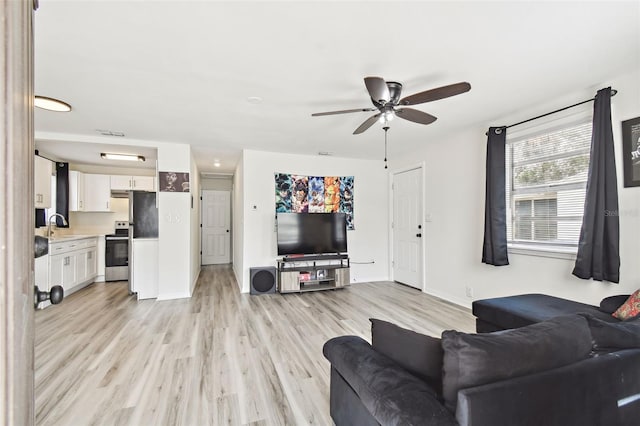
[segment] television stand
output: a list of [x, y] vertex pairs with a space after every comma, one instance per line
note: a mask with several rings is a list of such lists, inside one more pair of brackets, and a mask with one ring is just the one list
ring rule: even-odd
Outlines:
[[279, 283], [278, 288], [280, 293], [304, 292], [337, 289], [347, 287], [350, 283], [350, 264], [348, 255], [319, 255], [315, 256], [286, 257], [278, 260]]

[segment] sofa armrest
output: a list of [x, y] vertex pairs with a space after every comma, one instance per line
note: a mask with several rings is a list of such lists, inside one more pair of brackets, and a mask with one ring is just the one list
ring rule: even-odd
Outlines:
[[626, 302], [630, 295], [616, 295], [603, 298], [599, 306], [599, 310], [608, 314], [613, 314], [620, 306]]
[[456, 418], [461, 426], [504, 426], [516, 424], [520, 426], [564, 426], [568, 425], [595, 426], [599, 425], [618, 426], [636, 426], [640, 415], [640, 350], [632, 349], [612, 353], [584, 360], [577, 363], [539, 373], [466, 389], [459, 391]]
[[385, 356], [375, 351], [368, 342], [357, 336], [340, 336], [327, 341], [323, 348], [324, 355], [331, 362], [332, 366], [355, 392], [371, 415], [382, 425], [413, 425], [450, 426], [457, 425], [453, 415], [445, 409], [432, 388], [422, 380], [407, 371]]

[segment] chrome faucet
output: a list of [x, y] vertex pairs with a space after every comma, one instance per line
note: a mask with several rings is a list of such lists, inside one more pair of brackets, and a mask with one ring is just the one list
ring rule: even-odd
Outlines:
[[62, 219], [63, 225], [68, 226], [68, 223], [64, 216], [58, 213], [55, 213], [48, 218], [48, 227], [47, 236], [49, 240], [51, 237], [51, 219], [57, 216], [58, 216]]

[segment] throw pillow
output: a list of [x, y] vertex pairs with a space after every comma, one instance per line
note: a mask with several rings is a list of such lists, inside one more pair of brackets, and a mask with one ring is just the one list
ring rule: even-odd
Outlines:
[[442, 372], [443, 352], [440, 339], [415, 332], [398, 326], [389, 322], [377, 319], [371, 319], [372, 348], [393, 360], [403, 368], [427, 382], [440, 396], [442, 392]]
[[457, 395], [459, 390], [552, 369], [566, 365], [588, 358], [592, 347], [591, 336], [586, 319], [578, 315], [558, 317], [542, 322], [520, 328], [481, 334], [470, 334], [454, 331], [443, 331], [442, 336], [442, 344], [444, 351], [443, 374], [443, 394], [445, 405], [451, 412], [455, 412], [457, 404]]
[[629, 297], [628, 293], [627, 295], [617, 295], [604, 298], [600, 303], [599, 310], [605, 313], [609, 314], [613, 314]]
[[596, 318], [589, 314], [581, 314], [586, 318], [589, 325], [593, 341], [593, 347], [596, 352], [604, 352], [608, 349], [618, 350], [619, 349], [640, 348], [640, 319], [630, 321], [611, 323]]
[[611, 315], [618, 319], [623, 321], [631, 319], [636, 317], [640, 315], [640, 289], [629, 296], [629, 298]]

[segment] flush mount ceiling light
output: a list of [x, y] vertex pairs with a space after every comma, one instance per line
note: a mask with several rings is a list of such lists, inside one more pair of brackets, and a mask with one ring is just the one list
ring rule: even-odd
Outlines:
[[214, 167], [218, 168], [221, 167], [221, 163], [220, 162], [216, 160], [213, 164], [214, 166]]
[[251, 104], [261, 104], [263, 101], [264, 100], [260, 97], [256, 96], [250, 96], [247, 98], [247, 102]]
[[72, 106], [67, 103], [60, 100], [48, 97], [40, 96], [35, 96], [34, 105], [39, 108], [44, 109], [51, 111], [62, 112], [68, 112], [72, 110]]
[[111, 160], [134, 161], [138, 161], [143, 162], [145, 161], [145, 157], [140, 155], [130, 154], [103, 153], [100, 154], [103, 159]]

